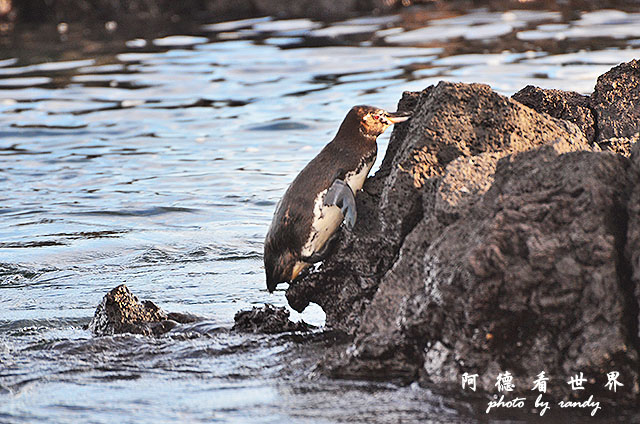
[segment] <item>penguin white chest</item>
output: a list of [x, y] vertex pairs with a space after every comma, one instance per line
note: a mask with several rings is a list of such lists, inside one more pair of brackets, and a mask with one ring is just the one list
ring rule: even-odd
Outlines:
[[358, 171], [358, 169], [350, 172], [345, 175], [345, 182], [349, 185], [355, 195], [362, 187], [375, 161], [376, 157], [375, 156], [368, 162], [364, 163]]
[[[321, 250], [322, 248], [335, 232], [343, 221], [344, 217], [340, 208], [334, 205], [325, 205], [324, 200], [328, 189], [319, 193], [315, 198], [311, 231], [301, 253], [303, 257], [308, 257]], [[360, 168], [350, 172], [345, 175], [345, 182], [351, 189], [355, 196], [362, 187], [372, 166], [375, 161], [375, 156], [370, 162], [364, 163]]]

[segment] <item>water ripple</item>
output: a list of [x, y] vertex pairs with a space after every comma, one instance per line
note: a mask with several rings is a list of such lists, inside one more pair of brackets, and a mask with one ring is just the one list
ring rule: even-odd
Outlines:
[[[74, 215], [95, 215], [118, 216], [151, 216], [175, 213], [196, 213], [200, 210], [193, 208], [166, 206], [156, 206], [154, 207], [139, 209], [104, 210], [95, 210], [76, 212], [70, 213]], [[144, 154], [140, 152], [131, 153], [128, 154]]]

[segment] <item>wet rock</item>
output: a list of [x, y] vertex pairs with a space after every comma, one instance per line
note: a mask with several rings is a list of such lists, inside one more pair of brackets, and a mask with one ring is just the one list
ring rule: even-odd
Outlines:
[[237, 312], [234, 318], [235, 323], [231, 331], [272, 334], [276, 333], [300, 331], [308, 331], [316, 327], [305, 323], [302, 321], [295, 323], [289, 320], [289, 311], [283, 307], [275, 307], [266, 303], [263, 307], [254, 307], [250, 310]]
[[560, 90], [548, 89], [544, 89], [529, 85], [512, 96], [513, 99], [541, 113], [545, 113], [553, 117], [569, 121], [577, 125], [582, 131], [587, 139], [592, 143], [595, 138], [595, 124], [594, 115], [589, 106], [589, 97], [575, 92], [568, 92]]
[[631, 137], [640, 131], [640, 61], [634, 60], [615, 67], [598, 78], [593, 95], [591, 97], [591, 106], [596, 115], [597, 129], [597, 140], [603, 140], [616, 137]]
[[132, 294], [126, 285], [122, 284], [113, 289], [104, 296], [97, 308], [93, 318], [87, 327], [95, 336], [103, 336], [123, 333], [140, 334], [151, 336], [156, 336], [166, 333], [180, 323], [194, 322], [200, 319], [193, 314], [167, 313], [151, 301], [139, 301], [137, 297]]
[[[329, 376], [392, 379], [459, 386], [463, 372], [478, 373], [481, 390], [494, 393], [497, 374], [508, 371], [514, 375], [515, 394], [531, 393], [532, 382], [542, 370], [550, 377], [548, 396], [553, 399], [570, 399], [583, 392], [572, 391], [567, 379], [581, 372], [588, 378], [584, 391], [605, 402], [633, 406], [640, 396], [640, 316], [640, 150], [636, 135], [624, 131], [613, 138], [598, 138], [602, 127], [594, 134], [599, 142], [591, 145], [574, 122], [577, 115], [561, 112], [594, 106], [595, 93], [588, 106], [573, 94], [551, 93], [565, 108], [554, 112], [568, 120], [554, 118], [494, 93], [484, 85], [441, 83], [420, 93], [405, 93], [399, 107], [414, 110], [413, 118], [395, 129], [380, 171], [365, 183], [364, 191], [358, 195], [359, 220], [353, 232], [343, 232], [334, 253], [315, 271], [289, 286], [287, 297], [296, 308], [313, 301], [324, 308], [328, 325], [355, 336], [349, 348], [330, 353], [320, 366]], [[617, 371], [624, 391], [607, 391], [607, 373]], [[634, 66], [620, 66], [614, 75], [624, 82], [633, 78], [618, 71], [636, 72]], [[544, 101], [550, 101], [550, 93], [529, 89]], [[632, 125], [621, 114], [619, 128]]]

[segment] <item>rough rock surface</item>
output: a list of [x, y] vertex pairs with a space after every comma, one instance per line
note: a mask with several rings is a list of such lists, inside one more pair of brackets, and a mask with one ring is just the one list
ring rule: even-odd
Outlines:
[[640, 133], [636, 133], [635, 135], [628, 137], [615, 137], [603, 140], [598, 143], [599, 147], [604, 150], [608, 150], [621, 155], [628, 157], [630, 157], [632, 148], [640, 139]]
[[[101, 336], [125, 333], [159, 336], [171, 330], [179, 324], [195, 322], [202, 320], [198, 316], [186, 313], [167, 313], [151, 301], [139, 301], [137, 297], [133, 295], [126, 285], [122, 284], [113, 289], [105, 295], [97, 308], [93, 318], [87, 327], [95, 336]], [[273, 334], [277, 333], [300, 331], [308, 331], [316, 327], [302, 321], [295, 323], [289, 320], [289, 311], [284, 308], [266, 304], [262, 307], [255, 307], [247, 311], [240, 311], [234, 316], [235, 324], [231, 331]]]
[[[440, 204], [439, 213], [455, 218], [456, 214], [448, 206], [453, 201], [447, 197], [468, 197], [474, 192], [488, 189], [491, 178], [482, 180], [481, 174], [491, 174], [499, 158], [510, 153], [524, 151], [562, 138], [576, 149], [588, 149], [589, 145], [582, 133], [574, 124], [539, 114], [527, 107], [494, 92], [488, 86], [479, 84], [457, 84], [443, 82], [420, 93], [405, 93], [398, 106], [399, 110], [413, 110], [415, 117], [394, 129], [385, 159], [375, 176], [368, 179], [357, 198], [359, 219], [352, 233], [344, 232], [335, 253], [320, 266], [320, 272], [310, 274], [299, 282], [291, 285], [287, 292], [289, 303], [295, 310], [302, 310], [311, 302], [319, 304], [327, 313], [328, 325], [352, 333], [359, 324], [360, 318], [377, 290], [380, 280], [396, 261], [400, 246], [406, 236], [424, 216], [423, 212], [432, 202]], [[433, 194], [443, 178], [448, 186], [445, 167], [459, 158], [473, 158], [475, 164], [471, 172], [478, 175], [478, 187], [470, 185], [463, 190], [456, 187], [443, 188], [441, 197], [437, 200]]]
[[555, 118], [563, 119], [574, 123], [581, 129], [587, 139], [592, 143], [595, 138], [595, 124], [594, 115], [589, 106], [589, 97], [575, 92], [568, 92], [560, 90], [548, 89], [544, 89], [529, 85], [512, 96], [513, 99], [541, 113], [545, 113]]
[[[492, 392], [499, 372], [510, 371], [515, 377], [516, 393], [529, 393], [535, 376], [543, 370], [550, 377], [549, 396], [560, 400], [578, 395], [565, 381], [582, 371], [589, 380], [584, 391], [612, 402], [633, 405], [640, 397], [639, 379], [640, 219], [640, 153], [632, 123], [624, 114], [609, 133], [599, 119], [622, 105], [631, 105], [640, 95], [640, 87], [631, 85], [637, 62], [617, 67], [600, 78], [595, 94], [588, 99], [546, 91], [541, 99], [563, 104], [562, 109], [548, 109], [561, 120], [494, 93], [486, 85], [441, 83], [420, 93], [405, 93], [398, 108], [414, 110], [413, 118], [395, 129], [380, 171], [367, 181], [357, 198], [359, 219], [352, 233], [343, 231], [333, 255], [313, 272], [291, 285], [286, 294], [292, 306], [301, 310], [309, 302], [318, 303], [326, 312], [328, 325], [354, 335], [353, 345], [327, 356], [321, 367], [332, 376], [377, 378], [459, 385], [463, 372], [478, 373], [480, 389]], [[595, 145], [591, 145], [574, 122], [581, 124], [578, 111], [595, 110]], [[618, 370], [624, 389], [614, 393], [604, 387], [608, 372]], [[606, 84], [617, 89], [603, 96]]]
[[[640, 183], [640, 147], [640, 143], [636, 143], [633, 147], [631, 158], [630, 178], [632, 185], [627, 211], [628, 215], [626, 254], [629, 260], [632, 285], [635, 285], [635, 307], [632, 303], [629, 307], [629, 313], [630, 327], [635, 329], [636, 336], [640, 339]], [[630, 296], [630, 301], [633, 302], [634, 296]], [[636, 319], [635, 325], [633, 322], [634, 316]], [[636, 346], [640, 349], [640, 346]]]
[[301, 321], [296, 323], [289, 320], [290, 312], [283, 307], [275, 307], [266, 303], [263, 307], [254, 307], [250, 310], [237, 312], [234, 318], [235, 323], [232, 329], [234, 331], [257, 333], [265, 333], [269, 334], [276, 333], [298, 331], [308, 331], [314, 327]]
[[[353, 365], [360, 367], [360, 356], [369, 357], [391, 352], [401, 346], [404, 355], [412, 347], [416, 376], [423, 380], [439, 383], [459, 382], [463, 372], [479, 373], [482, 387], [492, 388], [497, 373], [507, 370], [518, 377], [515, 382], [526, 388], [540, 370], [568, 376], [581, 372], [598, 378], [591, 392], [603, 385], [606, 372], [616, 370], [626, 377], [628, 387], [637, 387], [637, 353], [627, 320], [633, 307], [626, 302], [633, 290], [624, 271], [628, 268], [623, 252], [625, 233], [619, 223], [624, 222], [628, 162], [623, 157], [589, 152], [559, 154], [556, 148], [545, 147], [506, 158], [499, 162], [491, 189], [460, 219], [448, 227], [426, 248], [419, 245], [429, 227], [417, 227], [400, 252], [403, 258], [385, 278], [364, 319], [353, 352], [344, 368], [351, 374]], [[558, 397], [568, 396], [572, 390], [565, 384], [554, 384], [549, 393]], [[407, 291], [405, 277], [408, 272], [419, 273]], [[405, 254], [408, 249], [419, 254]]]
[[599, 77], [591, 98], [591, 106], [596, 115], [597, 129], [597, 140], [603, 140], [615, 137], [631, 137], [640, 131], [640, 61], [634, 59], [633, 61], [619, 65]]
[[97, 308], [93, 318], [87, 327], [94, 335], [99, 336], [127, 333], [158, 336], [169, 331], [178, 324], [197, 321], [197, 317], [189, 314], [175, 313], [167, 313], [150, 301], [140, 302], [137, 297], [132, 294], [126, 285], [122, 284], [113, 289], [104, 296]]

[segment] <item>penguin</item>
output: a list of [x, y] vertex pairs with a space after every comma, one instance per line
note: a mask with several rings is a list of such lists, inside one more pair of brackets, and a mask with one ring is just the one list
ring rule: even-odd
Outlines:
[[264, 262], [268, 292], [273, 292], [279, 283], [292, 281], [309, 266], [324, 259], [327, 255], [330, 243], [343, 221], [347, 230], [353, 230], [357, 216], [355, 195], [362, 187], [376, 159], [377, 151], [376, 140], [390, 125], [406, 121], [411, 115], [403, 112], [391, 113], [379, 108], [361, 105], [352, 107], [340, 126], [336, 135], [298, 175], [290, 185], [276, 207], [274, 215], [264, 243]]

